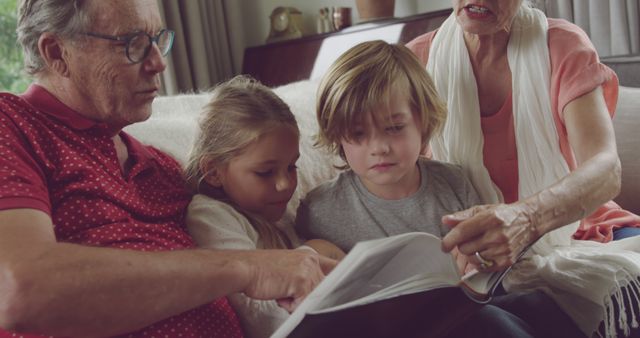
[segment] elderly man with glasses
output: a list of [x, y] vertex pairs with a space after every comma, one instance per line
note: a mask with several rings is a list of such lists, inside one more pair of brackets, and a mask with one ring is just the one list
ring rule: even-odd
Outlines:
[[122, 132], [124, 126], [147, 119], [160, 85], [159, 75], [166, 67], [164, 58], [171, 49], [175, 33], [163, 28], [156, 0], [21, 0], [19, 14], [18, 39], [24, 50], [26, 72], [34, 76], [34, 82], [23, 95], [0, 94], [0, 337], [20, 336], [24, 333], [52, 336], [107, 336], [234, 337], [242, 335], [236, 316], [227, 303], [225, 296], [239, 291], [258, 299], [279, 299], [291, 309], [323, 278], [322, 268], [329, 268], [334, 264], [306, 251], [217, 251], [197, 249], [185, 230], [184, 214], [191, 197], [184, 187], [179, 165], [170, 157]]

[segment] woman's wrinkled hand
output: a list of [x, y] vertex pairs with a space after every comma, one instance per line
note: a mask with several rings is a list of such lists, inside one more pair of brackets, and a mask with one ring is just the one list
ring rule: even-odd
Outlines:
[[[465, 255], [470, 263], [480, 267], [484, 266], [486, 271], [497, 271], [502, 270], [514, 264], [522, 252], [532, 243], [540, 237], [530, 214], [522, 204], [508, 204], [482, 205], [442, 217], [442, 222], [453, 229], [443, 238], [442, 247], [444, 251], [449, 252], [457, 248], [460, 254]], [[485, 264], [477, 257], [476, 252], [489, 264]]]
[[456, 265], [461, 276], [475, 269], [478, 269], [476, 265], [470, 261], [469, 257], [465, 255], [460, 253], [457, 248], [454, 247], [451, 251], [451, 253], [456, 261]]

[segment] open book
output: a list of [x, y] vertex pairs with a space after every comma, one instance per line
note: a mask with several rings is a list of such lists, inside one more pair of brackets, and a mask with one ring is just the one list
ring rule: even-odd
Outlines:
[[431, 337], [448, 332], [446, 321], [460, 323], [464, 316], [469, 315], [481, 304], [489, 301], [493, 292], [508, 270], [500, 272], [481, 272], [474, 270], [461, 277], [452, 254], [441, 252], [441, 239], [428, 233], [414, 232], [358, 243], [338, 265], [307, 297], [271, 337], [334, 337], [361, 336], [374, 337], [397, 336], [407, 337], [418, 331], [418, 337]]

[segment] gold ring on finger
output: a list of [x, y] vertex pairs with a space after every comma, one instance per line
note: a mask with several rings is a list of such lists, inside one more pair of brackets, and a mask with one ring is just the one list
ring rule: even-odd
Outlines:
[[476, 250], [475, 255], [476, 257], [480, 263], [480, 268], [484, 270], [492, 267], [495, 263], [494, 261], [486, 259], [480, 255], [481, 254], [477, 251]]

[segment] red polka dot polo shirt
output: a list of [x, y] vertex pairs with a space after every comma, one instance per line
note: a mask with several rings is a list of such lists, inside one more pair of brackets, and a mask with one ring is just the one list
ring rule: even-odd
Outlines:
[[[21, 97], [0, 92], [0, 210], [19, 208], [37, 209], [51, 215], [57, 241], [85, 245], [149, 251], [179, 250], [194, 247], [194, 243], [186, 231], [184, 221], [186, 209], [191, 197], [185, 189], [178, 162], [152, 147], [145, 146], [124, 132], [119, 133], [128, 149], [132, 166], [125, 176], [121, 171], [112, 139], [105, 125], [84, 118], [59, 101], [42, 87], [33, 84]], [[225, 297], [215, 302], [186, 312], [153, 325], [130, 335], [137, 337], [231, 337], [242, 336], [237, 318]], [[0, 337], [20, 337], [14, 334], [0, 331]]]

